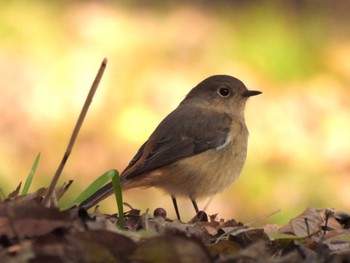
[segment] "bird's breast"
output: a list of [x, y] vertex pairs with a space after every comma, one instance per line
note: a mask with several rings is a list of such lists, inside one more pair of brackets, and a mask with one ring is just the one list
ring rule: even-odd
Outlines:
[[[166, 168], [163, 172], [169, 174], [161, 177], [167, 179], [158, 181], [158, 187], [162, 188], [171, 194], [178, 196], [180, 195], [189, 196], [196, 198], [204, 197], [215, 194], [224, 190], [234, 182], [241, 172], [245, 162], [247, 153], [247, 144], [248, 132], [245, 124], [236, 123], [231, 129], [229, 134], [224, 144], [214, 149], [211, 149], [196, 155], [179, 160]], [[158, 179], [162, 178], [159, 176]]]

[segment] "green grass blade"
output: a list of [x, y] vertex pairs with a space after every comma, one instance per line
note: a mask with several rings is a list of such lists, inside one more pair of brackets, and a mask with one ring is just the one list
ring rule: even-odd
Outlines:
[[118, 222], [118, 226], [122, 229], [124, 229], [125, 221], [123, 207], [122, 189], [121, 186], [120, 179], [119, 175], [117, 176], [112, 177], [112, 182], [115, 196], [117, 204], [118, 210], [119, 219]]
[[32, 166], [31, 170], [28, 175], [26, 180], [21, 194], [23, 195], [27, 194], [32, 182], [33, 178], [34, 175], [38, 165], [38, 163], [40, 159], [40, 153], [39, 153], [36, 158]]
[[93, 194], [114, 177], [119, 177], [119, 173], [116, 170], [112, 169], [103, 174], [99, 177], [93, 182], [82, 192], [68, 205], [62, 208], [62, 210], [66, 210], [77, 204], [79, 204], [86, 200], [88, 198]]

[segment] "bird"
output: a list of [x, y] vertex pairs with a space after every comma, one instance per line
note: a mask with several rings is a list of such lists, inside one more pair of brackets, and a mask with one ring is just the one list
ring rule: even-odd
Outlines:
[[[159, 188], [170, 194], [178, 220], [181, 220], [176, 197], [189, 197], [197, 214], [199, 210], [196, 200], [214, 195], [225, 190], [235, 181], [240, 174], [246, 161], [248, 137], [248, 131], [245, 121], [244, 111], [246, 102], [249, 97], [261, 94], [261, 91], [248, 90], [242, 81], [229, 75], [213, 75], [203, 80], [188, 93], [178, 107], [162, 120], [148, 139], [140, 148], [120, 176], [121, 183], [123, 191], [131, 188], [140, 187], [146, 188], [151, 187]], [[108, 183], [79, 205], [87, 209], [95, 205], [113, 193], [112, 183]]]

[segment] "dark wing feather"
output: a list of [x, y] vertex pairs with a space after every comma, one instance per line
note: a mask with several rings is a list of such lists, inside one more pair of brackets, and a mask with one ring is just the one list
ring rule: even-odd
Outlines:
[[129, 169], [131, 167], [139, 160], [143, 153], [145, 147], [148, 141], [146, 141], [139, 149], [135, 156], [133, 158], [129, 163], [127, 167], [123, 170], [125, 171]]
[[199, 108], [197, 109], [188, 109], [185, 107], [180, 107], [171, 113], [160, 123], [147, 142], [142, 145], [138, 152], [123, 173], [127, 179], [131, 178], [160, 167], [165, 166], [180, 159], [198, 154], [207, 150], [216, 148], [225, 143], [231, 127], [231, 118], [226, 114]]

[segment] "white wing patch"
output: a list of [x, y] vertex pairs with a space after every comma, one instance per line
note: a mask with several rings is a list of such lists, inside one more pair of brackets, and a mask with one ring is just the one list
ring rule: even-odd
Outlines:
[[231, 134], [229, 134], [226, 139], [224, 143], [216, 148], [216, 150], [221, 150], [225, 148], [231, 143], [232, 139]]

